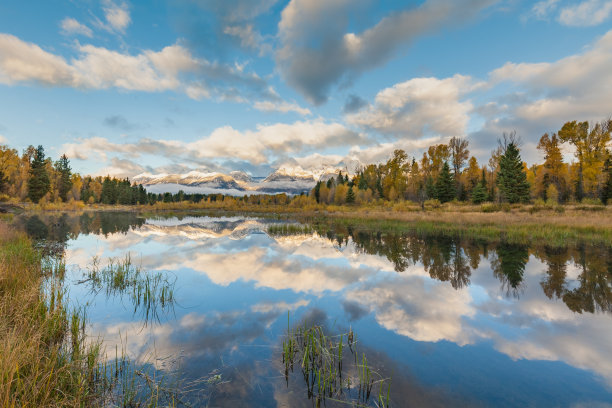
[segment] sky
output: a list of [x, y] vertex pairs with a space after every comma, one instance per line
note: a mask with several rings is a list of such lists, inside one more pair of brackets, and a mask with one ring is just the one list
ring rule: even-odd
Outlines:
[[143, 173], [183, 173], [194, 170], [227, 172], [237, 170], [261, 177], [280, 167], [320, 168], [357, 160], [363, 164], [384, 161], [399, 147], [418, 160], [429, 145], [446, 142], [454, 136], [468, 139], [470, 152], [484, 164], [503, 133], [515, 131], [522, 141], [522, 157], [529, 165], [543, 160], [536, 144], [543, 133], [557, 132], [567, 120], [600, 121], [612, 116], [612, 0], [427, 0], [423, 1], [359, 0], [96, 0], [40, 1], [0, 0], [0, 142], [22, 151], [29, 145], [42, 145], [53, 159], [67, 153], [74, 170], [85, 174], [130, 177]]

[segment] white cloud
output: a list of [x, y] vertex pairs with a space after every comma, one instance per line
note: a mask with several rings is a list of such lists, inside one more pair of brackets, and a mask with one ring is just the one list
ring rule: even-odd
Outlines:
[[533, 17], [542, 20], [548, 18], [553, 11], [557, 9], [559, 0], [543, 0], [545, 1], [540, 1], [535, 4], [532, 8], [529, 17]]
[[1, 133], [0, 136], [0, 143], [4, 144], [7, 143], [8, 143], [8, 141]]
[[62, 57], [43, 50], [38, 45], [26, 42], [12, 35], [0, 34], [0, 83], [11, 84], [22, 82], [34, 83], [55, 87], [71, 87], [89, 89], [103, 89], [116, 88], [135, 91], [154, 92], [170, 90], [184, 93], [189, 97], [195, 99], [215, 97], [221, 100], [235, 100], [244, 101], [253, 98], [275, 101], [279, 103], [280, 99], [276, 93], [271, 90], [266, 81], [257, 75], [229, 65], [222, 64], [193, 56], [189, 50], [180, 44], [176, 44], [165, 47], [159, 51], [145, 50], [138, 54], [130, 54], [92, 45], [76, 45], [77, 56], [68, 61]]
[[[208, 160], [219, 159], [244, 160], [254, 164], [268, 163], [276, 158], [311, 151], [365, 142], [365, 137], [338, 123], [328, 123], [321, 119], [310, 121], [298, 121], [291, 124], [280, 123], [269, 125], [260, 125], [254, 130], [240, 131], [228, 126], [215, 129], [211, 134], [199, 140], [189, 143], [173, 140], [155, 140], [144, 138], [134, 143], [114, 143], [105, 138], [97, 137], [79, 140], [62, 146], [68, 157], [84, 160], [96, 155], [101, 161], [106, 161], [109, 154], [114, 153], [133, 158], [143, 154], [162, 156], [172, 161], [208, 164]], [[130, 175], [130, 166], [123, 162], [120, 173], [133, 176], [143, 171], [135, 171]]]
[[107, 24], [106, 28], [117, 32], [124, 33], [126, 29], [131, 22], [131, 18], [129, 12], [127, 4], [123, 2], [119, 3], [115, 3], [110, 0], [106, 0], [102, 3], [104, 4], [103, 9], [105, 17]]
[[282, 12], [278, 33], [281, 44], [276, 56], [279, 67], [289, 83], [315, 103], [321, 103], [325, 101], [331, 86], [343, 80], [349, 80], [363, 72], [375, 68], [390, 59], [397, 50], [422, 35], [451, 24], [461, 23], [475, 16], [483, 9], [495, 3], [497, 0], [427, 0], [418, 7], [393, 12], [368, 29], [360, 33], [347, 32], [351, 14], [359, 12], [368, 3], [362, 0], [356, 1], [292, 0]]
[[465, 134], [472, 105], [469, 101], [461, 100], [467, 93], [473, 90], [475, 86], [470, 78], [462, 75], [456, 75], [450, 78], [441, 79], [433, 78], [415, 78], [382, 90], [376, 96], [374, 105], [355, 113], [346, 116], [348, 122], [365, 128], [415, 139], [428, 134], [448, 136]]
[[301, 115], [310, 115], [311, 111], [307, 108], [304, 108], [295, 103], [291, 103], [284, 101], [280, 102], [264, 101], [258, 101], [254, 103], [253, 107], [258, 110], [266, 112], [279, 112], [284, 113], [293, 112], [297, 113]]
[[570, 26], [593, 26], [601, 24], [609, 18], [612, 11], [612, 1], [608, 0], [586, 0], [577, 4], [563, 8], [560, 13], [559, 18], [560, 23]]
[[67, 35], [83, 35], [87, 37], [93, 37], [93, 33], [91, 29], [85, 25], [80, 23], [74, 18], [67, 17], [61, 21], [60, 26], [62, 30], [62, 34]]
[[520, 104], [513, 112], [518, 118], [534, 121], [554, 118], [560, 121], [578, 117], [589, 119], [596, 118], [600, 119], [609, 115], [612, 110], [612, 101], [610, 97], [612, 90], [612, 31], [609, 31], [584, 53], [573, 55], [551, 63], [524, 63], [520, 64], [508, 63], [492, 72], [490, 76], [493, 84], [504, 81], [513, 82], [524, 87], [527, 92], [528, 100]]

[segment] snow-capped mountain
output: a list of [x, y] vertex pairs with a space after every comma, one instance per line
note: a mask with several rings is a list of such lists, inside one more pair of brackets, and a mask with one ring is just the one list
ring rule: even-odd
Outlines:
[[216, 172], [206, 172], [194, 171], [184, 174], [155, 174], [145, 173], [137, 175], [131, 180], [135, 183], [143, 185], [148, 191], [155, 193], [163, 193], [168, 192], [175, 193], [181, 190], [187, 193], [194, 193], [213, 194], [217, 193], [235, 195], [263, 193], [276, 193], [299, 194], [311, 190], [319, 180], [326, 180], [337, 175], [339, 171], [352, 175], [356, 173], [358, 166], [348, 166], [344, 165], [332, 166], [324, 166], [313, 169], [304, 169], [298, 165], [296, 166], [281, 166], [262, 180], [254, 178], [242, 171], [233, 171], [228, 174]]

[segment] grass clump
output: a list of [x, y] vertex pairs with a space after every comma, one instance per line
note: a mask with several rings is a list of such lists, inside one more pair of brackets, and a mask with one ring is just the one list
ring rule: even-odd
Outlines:
[[351, 406], [362, 407], [372, 406], [381, 407], [389, 407], [391, 379], [383, 377], [371, 367], [364, 352], [360, 357], [357, 348], [357, 338], [353, 331], [333, 336], [327, 335], [322, 326], [316, 324], [299, 326], [294, 329], [290, 329], [288, 313], [288, 329], [286, 338], [282, 341], [282, 357], [285, 378], [288, 386], [290, 374], [296, 366], [299, 367], [307, 389], [307, 395], [318, 407], [326, 401], [343, 402]]
[[85, 274], [85, 278], [78, 283], [88, 284], [94, 293], [104, 292], [107, 297], [114, 296], [127, 296], [133, 304], [134, 314], [140, 313], [145, 323], [152, 321], [159, 321], [159, 311], [167, 313], [173, 310], [175, 300], [174, 289], [176, 279], [170, 279], [165, 273], [149, 273], [143, 272], [142, 268], [132, 263], [131, 255], [127, 254], [124, 258], [110, 258], [106, 267], [100, 268], [100, 258], [94, 257], [91, 265]]
[[63, 406], [70, 407], [96, 405], [104, 393], [98, 368], [100, 353], [100, 343], [85, 342], [85, 314], [82, 310], [69, 311], [61, 281], [65, 267], [62, 261], [45, 261], [29, 240], [0, 223], [0, 406], [15, 407]]

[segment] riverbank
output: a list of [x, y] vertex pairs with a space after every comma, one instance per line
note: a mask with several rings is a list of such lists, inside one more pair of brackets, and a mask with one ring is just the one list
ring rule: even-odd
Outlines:
[[0, 221], [0, 406], [10, 407], [69, 406], [92, 406], [102, 401], [103, 393], [99, 376], [100, 344], [85, 341], [85, 323], [83, 313], [69, 310], [64, 298], [65, 293], [60, 282], [65, 272], [63, 261], [43, 259], [40, 252], [34, 248], [31, 241], [23, 235], [12, 230]]
[[574, 204], [576, 205], [553, 206], [542, 204], [516, 205], [491, 204], [473, 205], [450, 203], [439, 205], [428, 205], [423, 208], [415, 203], [406, 202], [374, 204], [365, 206], [351, 205], [338, 206], [317, 204], [307, 201], [294, 200], [286, 205], [258, 205], [233, 200], [209, 203], [196, 203], [186, 202], [128, 206], [57, 204], [42, 206], [24, 205], [22, 210], [30, 212], [59, 212], [124, 211], [137, 213], [144, 216], [227, 215], [244, 214], [256, 216], [288, 218], [320, 224], [339, 223], [355, 226], [367, 226], [388, 231], [445, 234], [491, 240], [504, 240], [517, 243], [545, 243], [552, 246], [562, 246], [582, 242], [612, 246], [612, 206]]

